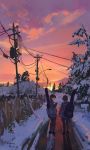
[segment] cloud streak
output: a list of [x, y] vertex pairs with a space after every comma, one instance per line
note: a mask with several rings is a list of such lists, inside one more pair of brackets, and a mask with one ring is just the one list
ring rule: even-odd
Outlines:
[[51, 24], [52, 25], [56, 23], [54, 22], [61, 24], [62, 25], [66, 25], [73, 22], [78, 19], [79, 19], [79, 17], [83, 16], [86, 12], [86, 10], [78, 9], [74, 11], [62, 10], [64, 11], [62, 11], [51, 13], [47, 15], [44, 19], [44, 22], [47, 24]]

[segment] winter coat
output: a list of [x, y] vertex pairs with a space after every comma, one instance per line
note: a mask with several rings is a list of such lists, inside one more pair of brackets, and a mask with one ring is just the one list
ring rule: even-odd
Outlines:
[[60, 113], [61, 118], [66, 119], [68, 119], [66, 115], [65, 114], [65, 110], [68, 104], [68, 102], [62, 102], [60, 110], [59, 114]]
[[58, 103], [54, 103], [51, 99], [50, 104], [50, 105], [51, 106], [47, 107], [47, 113], [49, 118], [56, 118], [57, 112], [56, 108], [57, 104]]
[[73, 90], [72, 94], [71, 95], [70, 102], [63, 102], [61, 105], [60, 114], [63, 119], [69, 119], [73, 117], [74, 107], [74, 98], [76, 91], [77, 90]]
[[58, 103], [53, 102], [53, 100], [49, 98], [48, 90], [49, 89], [45, 88], [45, 91], [47, 103], [47, 111], [48, 117], [54, 119], [52, 118], [56, 118], [57, 112], [56, 108], [57, 104]]

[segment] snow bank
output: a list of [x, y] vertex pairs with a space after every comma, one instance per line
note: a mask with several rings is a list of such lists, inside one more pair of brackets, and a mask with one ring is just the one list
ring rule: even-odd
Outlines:
[[[19, 85], [20, 94], [25, 94], [23, 93], [30, 94], [36, 94], [36, 85], [34, 81], [22, 81], [24, 82], [20, 82]], [[4, 86], [0, 87], [0, 95], [4, 95], [7, 96], [11, 93], [15, 95], [16, 95], [17, 91], [17, 85], [15, 84], [16, 85], [7, 86], [9, 87]], [[38, 89], [38, 94], [40, 94], [44, 95], [45, 93], [44, 88], [40, 87], [38, 87], [37, 91]]]
[[75, 112], [73, 119], [74, 125], [75, 125], [76, 133], [77, 131], [81, 142], [81, 143], [84, 148], [84, 150], [90, 150], [90, 115], [87, 111], [86, 113], [84, 112]]
[[22, 145], [25, 140], [26, 139], [31, 137], [32, 135], [37, 129], [41, 123], [42, 122], [44, 121], [45, 123], [48, 119], [48, 117], [46, 111], [46, 107], [44, 104], [39, 110], [35, 111], [39, 116], [39, 118], [37, 117], [34, 116], [36, 115], [32, 115], [27, 121], [20, 124], [17, 124], [15, 121], [15, 127], [13, 127], [13, 132], [11, 133], [8, 132], [8, 130], [5, 130], [4, 135], [1, 137], [0, 142], [0, 149], [3, 150], [21, 150]]

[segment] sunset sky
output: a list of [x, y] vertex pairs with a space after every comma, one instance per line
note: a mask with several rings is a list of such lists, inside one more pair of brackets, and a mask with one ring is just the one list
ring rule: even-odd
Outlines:
[[[90, 1], [88, 0], [14, 0], [0, 0], [0, 20], [3, 25], [7, 29], [11, 27], [13, 22], [19, 25], [20, 30], [24, 45], [28, 48], [26, 49], [32, 48], [39, 51], [44, 52], [71, 59], [72, 57], [72, 51], [76, 51], [76, 53], [83, 53], [85, 49], [86, 48], [82, 47], [81, 50], [75, 46], [71, 46], [67, 44], [73, 40], [72, 35], [72, 33], [76, 30], [83, 24], [89, 33], [90, 33]], [[41, 72], [42, 72], [42, 66], [43, 65], [44, 70], [50, 68], [53, 70], [47, 70], [46, 72], [47, 76], [49, 79], [49, 81], [53, 81], [60, 80], [68, 76], [68, 72], [69, 73], [67, 69], [61, 66], [54, 64], [43, 59], [39, 62], [39, 70]], [[15, 68], [14, 64], [11, 63], [10, 60], [6, 59], [3, 57], [1, 51], [0, 54], [0, 67], [1, 65], [0, 74], [0, 82], [12, 82], [14, 81], [15, 73]], [[10, 44], [7, 35], [2, 35], [4, 36], [0, 36], [0, 47], [3, 48], [6, 53], [9, 54]], [[63, 65], [70, 66], [71, 62], [69, 61], [46, 55], [41, 56], [50, 60]], [[35, 59], [26, 53], [22, 50], [22, 58], [24, 63], [26, 64], [30, 64], [36, 61], [35, 60]], [[36, 74], [35, 73], [35, 66], [30, 66], [33, 68], [27, 69], [30, 73]], [[46, 81], [45, 77], [43, 73], [41, 73], [40, 77], [40, 82], [42, 82]], [[19, 73], [22, 73], [25, 69], [22, 65], [19, 64]], [[31, 80], [35, 80], [35, 76], [31, 74]], [[0, 31], [1, 33], [2, 29], [0, 26]], [[34, 52], [34, 55], [38, 54]], [[29, 51], [32, 52], [33, 54], [33, 51]]]

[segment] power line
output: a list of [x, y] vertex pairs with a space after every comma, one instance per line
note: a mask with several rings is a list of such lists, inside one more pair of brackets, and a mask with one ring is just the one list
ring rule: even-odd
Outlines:
[[[55, 64], [68, 68], [68, 66], [63, 65], [52, 61], [42, 57], [42, 59], [44, 59]], [[27, 50], [27, 47], [25, 50], [33, 57], [36, 57], [34, 55]]]
[[2, 49], [1, 47], [0, 49], [2, 53], [4, 55], [2, 56], [8, 59], [8, 57], [10, 61], [14, 64], [14, 63], [10, 57], [10, 56], [7, 55]]
[[47, 81], [47, 86], [48, 84], [48, 78], [44, 70], [44, 68], [42, 63], [41, 61], [41, 66], [44, 74]]
[[13, 46], [10, 40], [11, 40], [10, 37], [10, 36], [7, 31], [12, 30], [10, 29], [5, 30], [7, 29], [5, 29], [1, 22], [0, 23], [1, 26], [4, 31], [2, 32], [6, 33], [9, 39], [10, 44]]
[[68, 74], [64, 72], [57, 69], [53, 69], [55, 70], [66, 75], [68, 75]]
[[0, 34], [1, 37], [3, 35], [7, 33], [3, 32], [1, 33]]
[[[52, 61], [42, 57], [42, 59], [44, 59], [55, 64], [68, 68], [68, 66], [63, 65]], [[31, 55], [29, 56], [36, 57], [26, 49], [25, 50]]]
[[29, 52], [27, 48], [23, 45], [24, 50], [27, 52], [28, 52], [28, 54], [34, 58], [35, 57], [33, 53]]
[[44, 54], [55, 57], [62, 59], [64, 59], [70, 61], [72, 60], [67, 58], [62, 57], [52, 54], [44, 52], [43, 52], [30, 48], [30, 50], [38, 52]]
[[35, 57], [34, 54], [29, 51], [24, 44], [23, 41], [22, 37], [20, 37], [21, 44], [25, 51], [29, 53], [28, 54], [34, 58]]
[[[56, 66], [58, 65], [53, 65], [56, 67], [54, 67], [51, 65], [46, 65], [44, 60], [41, 60], [44, 62], [44, 66], [49, 67], [52, 69], [53, 67], [53, 69], [58, 67]], [[64, 69], [66, 67], [62, 68]], [[62, 72], [61, 68], [60, 69]], [[67, 70], [68, 70], [69, 69], [67, 69]], [[66, 70], [66, 69], [65, 69], [65, 70]]]
[[63, 70], [56, 69], [50, 66], [46, 66], [46, 67], [50, 67], [52, 69], [50, 70], [55, 70], [66, 75], [67, 75], [69, 74], [62, 71]]
[[68, 68], [68, 66], [57, 63], [47, 59], [42, 57], [42, 59], [43, 59], [50, 62], [58, 65], [63, 67]]
[[[55, 57], [66, 60], [71, 61], [71, 59], [66, 58], [62, 57], [52, 54], [44, 52], [42, 52], [38, 50], [32, 48], [28, 48], [32, 51], [33, 51], [44, 54]], [[22, 43], [23, 45], [23, 41], [22, 39]]]
[[22, 59], [22, 56], [20, 60], [24, 66], [31, 66], [35, 64], [35, 62], [31, 64], [25, 64]]
[[[68, 66], [63, 65], [52, 61], [45, 58], [41, 58], [44, 59], [55, 64], [62, 66], [66, 68], [68, 68]], [[33, 57], [35, 57], [33, 53], [30, 53], [28, 49], [24, 46], [25, 50]], [[40, 53], [47, 54], [51, 56], [52, 54], [41, 52], [38, 51], [38, 50], [30, 49], [32, 50]], [[54, 55], [52, 55], [66, 60], [71, 60], [69, 59], [65, 58]], [[22, 43], [23, 45], [23, 42]]]
[[[20, 63], [23, 67], [25, 71], [28, 71], [26, 70], [31, 68], [27, 68], [26, 68], [20, 61]], [[36, 74], [30, 73], [28, 73], [34, 75]], [[33, 68], [35, 66], [34, 64]]]
[[46, 78], [47, 78], [47, 76], [44, 70], [44, 68], [42, 62], [41, 63], [42, 70]]
[[36, 64], [35, 62], [32, 66], [28, 67], [23, 64], [22, 61], [20, 63], [25, 67], [28, 69], [29, 69], [33, 68]]

